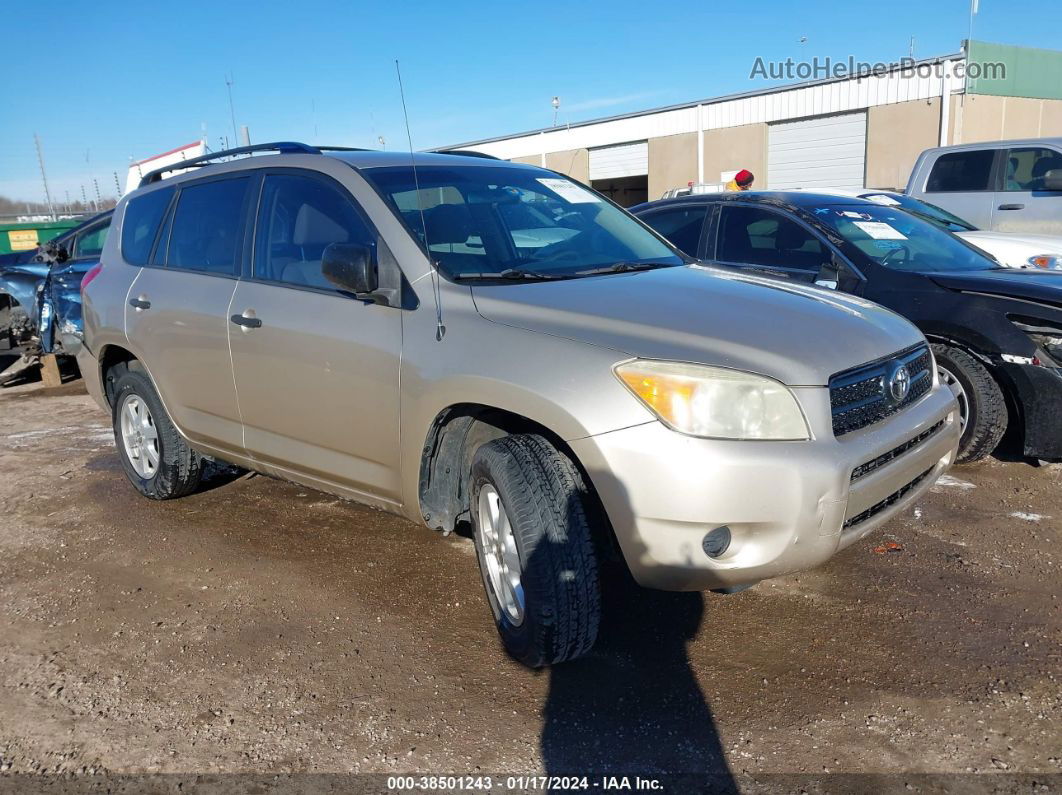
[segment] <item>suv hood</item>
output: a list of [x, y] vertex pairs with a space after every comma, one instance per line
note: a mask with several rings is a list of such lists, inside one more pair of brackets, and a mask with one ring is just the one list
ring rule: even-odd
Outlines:
[[628, 356], [683, 361], [729, 367], [769, 376], [791, 386], [824, 386], [832, 374], [897, 352], [923, 341], [921, 333], [905, 319], [874, 303], [823, 289], [698, 265], [559, 281], [471, 287], [478, 312], [491, 321], [614, 349]]
[[1062, 271], [1047, 271], [1035, 269], [1003, 269], [956, 272], [931, 272], [923, 274], [940, 286], [957, 291], [979, 293], [1006, 298], [1016, 298], [1062, 308]]

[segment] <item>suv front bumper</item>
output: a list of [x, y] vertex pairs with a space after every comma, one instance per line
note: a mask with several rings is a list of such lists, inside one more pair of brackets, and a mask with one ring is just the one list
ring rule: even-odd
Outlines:
[[[938, 385], [912, 406], [872, 426], [837, 439], [828, 428], [829, 398], [827, 389], [799, 389], [816, 438], [805, 442], [721, 441], [679, 435], [658, 421], [572, 441], [569, 445], [587, 471], [609, 517], [622, 553], [635, 579], [644, 586], [668, 590], [698, 590], [738, 586], [816, 566], [863, 537], [922, 496], [954, 460], [959, 438], [957, 407], [948, 388]], [[701, 546], [707, 533], [723, 525], [730, 529], [732, 542], [719, 558], [709, 557]]]

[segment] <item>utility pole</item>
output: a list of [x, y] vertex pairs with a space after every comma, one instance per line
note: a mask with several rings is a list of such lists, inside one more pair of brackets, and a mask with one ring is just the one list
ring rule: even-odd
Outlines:
[[231, 75], [226, 74], [225, 81], [227, 87], [231, 121], [234, 135], [233, 136], [233, 140], [235, 141], [239, 140], [234, 111], [234, 106], [232, 92], [233, 79]]
[[82, 203], [82, 211], [88, 211], [88, 203], [87, 196], [84, 184], [81, 185]]
[[67, 213], [71, 213], [71, 202], [69, 193], [68, 189], [64, 191], [66, 202], [65, 208]]
[[113, 174], [116, 187], [117, 194], [117, 198], [121, 198], [122, 194], [122, 190], [116, 170]]
[[95, 189], [96, 197], [95, 209], [98, 213], [101, 202], [101, 198], [100, 191], [97, 179], [93, 177], [93, 184]]
[[55, 221], [55, 213], [47, 181], [41, 146], [39, 137], [35, 131], [34, 136], [36, 149], [47, 203], [51, 218]]

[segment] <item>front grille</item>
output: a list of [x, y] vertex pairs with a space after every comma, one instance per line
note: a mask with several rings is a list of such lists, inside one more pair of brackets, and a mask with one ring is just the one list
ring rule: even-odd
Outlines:
[[930, 468], [918, 476], [900, 489], [869, 508], [845, 521], [842, 529], [847, 530], [872, 518], [897, 502], [926, 479], [933, 470]]
[[943, 428], [945, 423], [942, 419], [935, 425], [893, 449], [875, 458], [860, 465], [853, 470], [850, 478], [853, 482], [897, 458], [933, 435]]
[[[928, 347], [923, 344], [890, 357], [831, 376], [829, 383], [833, 428], [835, 436], [841, 436], [876, 423], [915, 402], [930, 390], [932, 383], [932, 358]], [[906, 395], [898, 400], [893, 396], [888, 381], [902, 367], [906, 368], [909, 381]]]

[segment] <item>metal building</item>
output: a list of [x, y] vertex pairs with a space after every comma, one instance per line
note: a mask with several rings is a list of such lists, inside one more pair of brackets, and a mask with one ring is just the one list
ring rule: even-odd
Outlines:
[[443, 149], [472, 149], [506, 159], [537, 164], [571, 175], [629, 206], [689, 183], [725, 183], [737, 169], [746, 168], [755, 173], [757, 188], [783, 189], [792, 187], [903, 188], [918, 153], [932, 146], [988, 140], [1062, 135], [1062, 53], [973, 41], [966, 52], [861, 71], [854, 74], [765, 89], [454, 145]]

